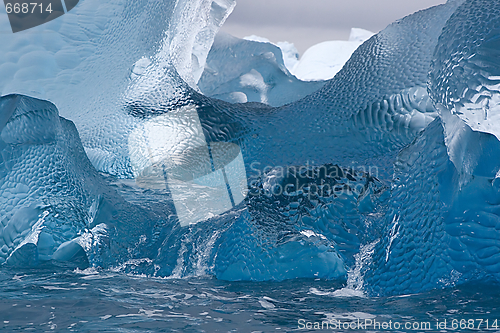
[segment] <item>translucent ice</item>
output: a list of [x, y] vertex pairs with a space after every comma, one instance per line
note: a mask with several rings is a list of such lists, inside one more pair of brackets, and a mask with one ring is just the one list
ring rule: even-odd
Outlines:
[[[1, 215], [0, 262], [21, 265], [51, 258], [58, 246], [77, 237], [78, 233], [88, 226], [91, 218], [89, 212], [93, 200], [99, 197], [99, 184], [94, 181], [95, 173], [81, 147], [76, 129], [72, 123], [59, 117], [56, 107], [49, 102], [14, 95], [4, 97], [0, 100], [3, 115], [7, 115], [8, 121], [2, 126], [0, 143], [1, 151], [0, 160], [1, 186], [0, 215]], [[40, 252], [36, 249], [40, 244]]]
[[435, 58], [430, 76], [430, 91], [436, 103], [442, 104], [450, 113], [459, 118], [475, 131], [490, 133], [500, 139], [500, 64], [498, 60], [500, 53], [500, 23], [498, 19], [500, 15], [500, 3], [493, 1], [479, 1], [475, 0], [465, 2], [448, 21], [440, 37], [438, 46], [435, 51]]
[[[157, 243], [161, 233], [154, 235], [155, 229], [167, 222], [169, 216], [158, 212], [154, 213], [125, 201], [102, 177], [94, 168], [86, 156], [74, 124], [58, 115], [56, 107], [50, 102], [19, 95], [10, 95], [0, 98], [1, 113], [7, 120], [0, 129], [0, 262], [15, 265], [32, 265], [49, 260], [78, 261], [78, 265], [98, 265], [106, 267], [120, 263], [132, 256], [149, 256], [152, 249], [160, 247]], [[165, 205], [167, 213], [173, 210], [171, 205]], [[144, 244], [136, 245], [141, 239]]]
[[[297, 233], [293, 238], [275, 238], [283, 224], [270, 225], [266, 230], [247, 232], [258, 227], [261, 222], [250, 214], [245, 204], [235, 191], [239, 181], [238, 164], [244, 164], [239, 155], [227, 163], [227, 144], [211, 143], [211, 156], [216, 170], [225, 169], [226, 182], [232, 191], [232, 203], [218, 211], [213, 207], [207, 222], [188, 228], [182, 226], [198, 221], [198, 217], [188, 216], [179, 210], [187, 201], [181, 198], [193, 189], [186, 186], [186, 192], [174, 191], [171, 176], [187, 176], [192, 170], [199, 171], [198, 167], [187, 171], [185, 161], [177, 160], [179, 167], [166, 168], [168, 187], [156, 189], [146, 185], [144, 190], [112, 178], [104, 178], [95, 170], [86, 157], [75, 127], [71, 122], [59, 117], [57, 110], [52, 103], [19, 95], [10, 95], [0, 98], [3, 127], [0, 134], [0, 185], [2, 189], [0, 199], [1, 224], [0, 235], [0, 263], [20, 266], [35, 265], [42, 261], [68, 261], [79, 266], [120, 267], [124, 270], [166, 276], [171, 275], [180, 277], [203, 274], [213, 274], [221, 278], [233, 280], [279, 280], [298, 277], [342, 278], [345, 274], [345, 263], [331, 242]], [[199, 204], [187, 207], [199, 214], [208, 212], [200, 208]], [[174, 111], [165, 121], [176, 121]], [[132, 140], [131, 145], [143, 146]], [[210, 194], [203, 190], [202, 196]]]
[[207, 59], [206, 67], [199, 83], [200, 90], [206, 95], [212, 97], [235, 103], [254, 102], [259, 102], [274, 106], [278, 106], [293, 102], [321, 88], [325, 83], [310, 83], [302, 82], [292, 75], [285, 66], [281, 49], [270, 43], [239, 39], [226, 34], [218, 34]]
[[358, 163], [365, 165], [378, 165], [390, 173], [396, 152], [414, 139], [416, 134], [432, 121], [437, 114], [427, 93], [427, 75], [438, 38], [446, 21], [458, 6], [456, 1], [445, 5], [437, 6], [411, 15], [392, 24], [359, 47], [338, 74], [321, 89], [299, 101], [274, 110], [264, 115], [262, 121], [254, 120], [252, 124], [256, 129], [257, 138], [249, 137], [245, 148], [248, 156], [256, 156], [262, 165], [304, 165], [307, 161], [319, 164], [334, 162], [343, 165]]
[[[16, 34], [0, 34], [0, 95], [15, 93], [46, 99], [56, 103], [62, 115], [75, 123], [90, 159], [101, 170], [122, 175], [130, 175], [130, 166], [126, 158], [126, 137], [137, 122], [126, 111], [127, 106], [139, 100], [144, 91], [156, 89], [165, 104], [174, 104], [186, 96], [189, 84], [195, 88], [204, 66], [204, 61], [213, 40], [214, 35], [234, 6], [233, 0], [142, 1], [84, 0], [64, 16], [45, 24]], [[10, 31], [6, 14], [0, 18], [0, 30]]]
[[[344, 279], [354, 272], [366, 291], [373, 294], [395, 294], [421, 291], [471, 280], [500, 277], [499, 230], [500, 143], [488, 118], [495, 115], [495, 56], [497, 39], [487, 33], [496, 31], [497, 5], [478, 0], [448, 2], [397, 21], [359, 47], [340, 72], [321, 89], [293, 103], [276, 108], [260, 103], [233, 104], [204, 96], [193, 89], [199, 68], [182, 56], [194, 53], [200, 67], [206, 49], [191, 51], [208, 18], [197, 20], [208, 4], [147, 2], [153, 10], [113, 2], [99, 3], [87, 0], [60, 19], [47, 25], [54, 33], [0, 37], [4, 41], [1, 89], [47, 96], [75, 121], [83, 141], [83, 147], [73, 122], [60, 117], [53, 103], [16, 94], [0, 97], [0, 262], [5, 265], [36, 265], [39, 261], [56, 260], [155, 276], [187, 277], [208, 274], [227, 280], [279, 280], [295, 278]], [[268, 71], [257, 71], [265, 62], [239, 64], [235, 77], [260, 94], [270, 87], [266, 77], [284, 63], [280, 60]], [[210, 16], [222, 22], [232, 3], [210, 2]], [[475, 128], [470, 124], [480, 107], [487, 120]], [[192, 32], [173, 22], [203, 22]], [[235, 41], [244, 51], [251, 41]], [[463, 38], [468, 28], [474, 43]], [[65, 19], [74, 12], [77, 24]], [[149, 17], [151, 25], [137, 25]]]
[[377, 294], [392, 294], [417, 292], [428, 289], [450, 286], [464, 281], [492, 276], [498, 279], [500, 275], [500, 263], [498, 255], [500, 249], [498, 228], [500, 221], [499, 205], [500, 201], [499, 181], [495, 174], [500, 165], [500, 161], [491, 157], [500, 154], [500, 142], [491, 134], [470, 131], [464, 138], [472, 140], [465, 144], [469, 159], [463, 163], [474, 162], [474, 167], [467, 170], [475, 173], [464, 181], [463, 170], [456, 168], [449, 155], [445, 140], [446, 133], [440, 119], [436, 119], [411, 145], [400, 153], [395, 165], [394, 182], [389, 200], [390, 204], [379, 223], [385, 226], [382, 239], [376, 244], [372, 261], [366, 270], [365, 277], [370, 292]]

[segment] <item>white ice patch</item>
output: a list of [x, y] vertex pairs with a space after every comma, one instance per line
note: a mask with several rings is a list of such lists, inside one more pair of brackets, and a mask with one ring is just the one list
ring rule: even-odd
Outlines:
[[296, 65], [289, 71], [299, 79], [305, 81], [322, 80], [327, 80], [333, 78], [342, 68], [357, 48], [365, 41], [374, 35], [372, 32], [362, 29], [352, 28], [351, 35], [348, 41], [327, 41], [311, 46], [302, 56]]
[[475, 90], [483, 92], [475, 95], [473, 99], [469, 102], [467, 102], [462, 105], [456, 104], [456, 110], [453, 110], [453, 113], [463, 120], [469, 127], [475, 131], [489, 133], [495, 135], [500, 141], [500, 83], [476, 87]]
[[264, 79], [260, 73], [253, 68], [250, 72], [241, 76], [240, 81], [241, 86], [254, 88], [260, 94], [261, 102], [267, 104], [268, 99], [267, 94], [268, 87], [264, 80]]
[[300, 232], [303, 235], [309, 238], [312, 237], [317, 237], [323, 239], [327, 239], [324, 235], [316, 233], [310, 230], [304, 230]]

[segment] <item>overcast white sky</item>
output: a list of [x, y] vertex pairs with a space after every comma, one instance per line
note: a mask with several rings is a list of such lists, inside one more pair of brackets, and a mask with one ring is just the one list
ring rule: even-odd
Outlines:
[[416, 11], [446, 2], [446, 0], [236, 0], [237, 4], [233, 12], [220, 30], [241, 38], [252, 34], [268, 38], [273, 42], [284, 41], [293, 42], [301, 54], [309, 47], [317, 43], [328, 40], [347, 40], [352, 27], [361, 28], [377, 32], [381, 30], [394, 21]]

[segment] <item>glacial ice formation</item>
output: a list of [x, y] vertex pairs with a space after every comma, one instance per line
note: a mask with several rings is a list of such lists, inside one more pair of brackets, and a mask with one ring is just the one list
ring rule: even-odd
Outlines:
[[90, 208], [99, 196], [99, 184], [93, 181], [96, 173], [79, 145], [78, 133], [71, 122], [59, 117], [56, 107], [48, 102], [20, 96], [12, 95], [1, 98], [2, 115], [7, 117], [7, 121], [2, 123], [1, 138], [1, 156], [0, 165], [2, 178], [1, 185], [2, 200], [0, 205], [2, 230], [0, 262], [16, 265], [34, 264], [39, 260], [49, 260], [61, 244], [75, 239], [81, 231], [85, 229], [94, 217]]
[[[359, 47], [339, 73], [319, 90], [295, 102], [277, 108], [260, 103], [230, 103], [199, 94], [195, 84], [214, 33], [234, 4], [220, 1], [178, 2], [128, 2], [83, 0], [71, 12], [43, 27], [51, 31], [40, 35], [36, 29], [14, 35], [2, 34], [0, 90], [6, 96], [0, 97], [0, 265], [32, 266], [46, 261], [116, 269], [126, 272], [179, 278], [209, 274], [225, 280], [280, 280], [296, 278], [344, 279], [355, 271], [365, 292], [380, 295], [418, 292], [475, 279], [499, 278], [500, 143], [494, 122], [497, 109], [498, 4], [483, 0], [454, 1], [419, 12], [395, 22]], [[227, 38], [238, 53], [268, 52], [270, 57], [259, 61], [247, 56], [236, 68], [235, 77], [265, 67], [265, 73], [275, 73], [283, 64], [278, 48]], [[288, 74], [282, 70], [276, 88], [293, 97], [287, 87]], [[229, 51], [220, 44], [212, 49], [225, 55]], [[203, 77], [199, 80], [201, 90], [209, 86]], [[208, 55], [207, 78], [212, 63]]]
[[436, 103], [439, 103], [464, 122], [475, 131], [490, 133], [500, 139], [500, 128], [497, 124], [500, 120], [500, 64], [498, 60], [500, 49], [500, 23], [498, 19], [500, 12], [500, 4], [495, 1], [468, 1], [460, 10], [454, 13], [447, 23], [440, 37], [440, 43], [436, 49], [430, 77], [430, 91]]
[[245, 40], [263, 43], [267, 43], [272, 44], [280, 48], [282, 55], [284, 64], [290, 73], [292, 73], [294, 67], [298, 62], [300, 57], [299, 52], [294, 44], [286, 41], [274, 43], [267, 38], [255, 35], [251, 35], [242, 38]]
[[374, 34], [362, 29], [352, 29], [350, 41], [331, 41], [318, 44], [307, 50], [299, 61], [298, 52], [291, 43], [280, 42], [275, 45], [265, 38], [257, 36], [250, 36], [240, 39], [220, 32], [215, 39], [207, 59], [205, 70], [198, 84], [202, 93], [207, 96], [234, 103], [258, 102], [273, 106], [279, 106], [296, 101], [325, 86], [324, 80], [333, 78], [359, 46]]
[[[18, 266], [33, 265], [47, 260], [76, 261], [84, 267], [90, 263], [108, 266], [122, 262], [124, 255], [134, 252], [143, 256], [157, 246], [152, 235], [168, 217], [163, 214], [155, 214], [126, 202], [106, 183], [87, 158], [73, 123], [59, 116], [56, 108], [52, 103], [20, 95], [8, 95], [1, 98], [2, 114], [9, 119], [2, 123], [0, 142], [1, 197], [0, 206], [1, 217], [0, 262]], [[136, 244], [141, 237], [148, 242], [140, 247]]]
[[325, 82], [302, 82], [290, 73], [284, 63], [281, 50], [272, 44], [236, 38], [227, 34], [220, 33], [216, 36], [211, 50], [208, 56], [205, 70], [199, 82], [199, 87], [204, 95], [234, 103], [258, 102], [274, 106], [279, 106], [293, 102], [321, 88]]
[[[244, 208], [220, 219], [211, 219], [213, 223], [201, 223], [198, 227], [184, 228], [177, 223], [176, 209], [165, 189], [156, 191], [135, 189], [124, 183], [110, 181], [98, 174], [86, 157], [74, 125], [69, 121], [59, 117], [55, 106], [49, 102], [18, 95], [9, 95], [1, 98], [2, 114], [9, 118], [1, 131], [1, 147], [2, 195], [0, 203], [2, 232], [0, 262], [16, 266], [31, 266], [50, 260], [71, 262], [83, 268], [89, 265], [105, 267], [134, 266], [145, 262], [142, 269], [153, 274], [185, 276], [199, 274], [201, 268], [191, 267], [201, 260], [206, 260], [206, 265], [213, 267], [211, 272], [220, 278], [261, 280], [316, 276], [324, 278], [336, 278], [345, 274], [343, 261], [327, 241], [319, 241], [298, 233], [295, 237], [277, 246], [270, 242], [279, 242], [276, 236], [283, 225], [277, 224], [254, 234], [244, 231], [250, 228], [257, 228], [259, 221], [255, 221]], [[180, 266], [177, 262], [184, 255], [187, 263]], [[207, 252], [205, 257], [199, 257], [203, 248]]]
[[322, 164], [334, 162], [340, 165], [377, 165], [386, 178], [392, 176], [392, 164], [398, 151], [412, 141], [418, 133], [436, 117], [437, 113], [427, 93], [427, 74], [440, 33], [448, 18], [458, 6], [458, 2], [451, 2], [445, 5], [418, 12], [393, 23], [359, 47], [339, 73], [321, 89], [298, 101], [264, 114], [262, 122], [256, 116], [253, 124], [257, 138], [249, 137], [245, 142], [246, 156], [256, 156], [260, 165], [304, 165], [307, 161]]
[[[478, 0], [470, 0], [463, 3], [448, 20], [439, 39], [430, 70], [428, 90], [439, 113], [440, 117], [425, 129], [412, 144], [400, 153], [396, 162], [393, 189], [389, 200], [392, 204], [385, 218], [386, 234], [375, 246], [373, 261], [366, 271], [365, 278], [375, 294], [395, 294], [403, 292], [416, 292], [432, 288], [447, 286], [473, 279], [498, 279], [500, 271], [499, 251], [500, 191], [498, 178], [500, 167], [500, 143], [494, 122], [495, 112], [498, 107], [498, 88], [495, 81], [498, 65], [497, 55], [500, 50], [498, 23], [500, 8], [498, 3]], [[400, 274], [393, 274], [395, 268]]]
[[[231, 0], [131, 1], [117, 1], [84, 0], [80, 2], [74, 9], [56, 20], [17, 34], [5, 33], [0, 34], [0, 60], [0, 95], [15, 93], [48, 100], [56, 104], [62, 116], [73, 121], [77, 127], [84, 146], [92, 163], [100, 170], [123, 176], [131, 175], [130, 164], [127, 160], [126, 137], [136, 124], [136, 120], [123, 110], [136, 102], [147, 104], [142, 98], [145, 90], [155, 90], [162, 102], [157, 107], [174, 104], [187, 95], [187, 85], [195, 87], [204, 67], [205, 57], [209, 50], [215, 34], [234, 7], [235, 2]], [[6, 14], [1, 16], [0, 31], [10, 31]]]
[[364, 29], [352, 28], [348, 41], [326, 41], [312, 46], [306, 50], [299, 60], [290, 71], [294, 75], [301, 80], [307, 81], [318, 80], [327, 80], [333, 78], [342, 68], [349, 59], [354, 51], [363, 43], [375, 34]]

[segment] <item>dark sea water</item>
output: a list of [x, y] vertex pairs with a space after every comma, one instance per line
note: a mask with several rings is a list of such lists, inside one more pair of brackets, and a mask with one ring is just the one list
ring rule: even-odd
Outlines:
[[[500, 286], [496, 284], [470, 284], [457, 287], [418, 294], [393, 297], [366, 297], [361, 291], [351, 290], [336, 282], [316, 280], [297, 280], [261, 283], [220, 281], [210, 277], [202, 277], [183, 279], [165, 279], [128, 275], [120, 272], [44, 267], [33, 269], [1, 268], [0, 273], [0, 332], [254, 332], [420, 332], [424, 331], [457, 332], [500, 332]], [[313, 330], [315, 323], [325, 329]], [[395, 329], [396, 322], [400, 325], [400, 329]], [[326, 322], [330, 325], [329, 330], [325, 328]]]

